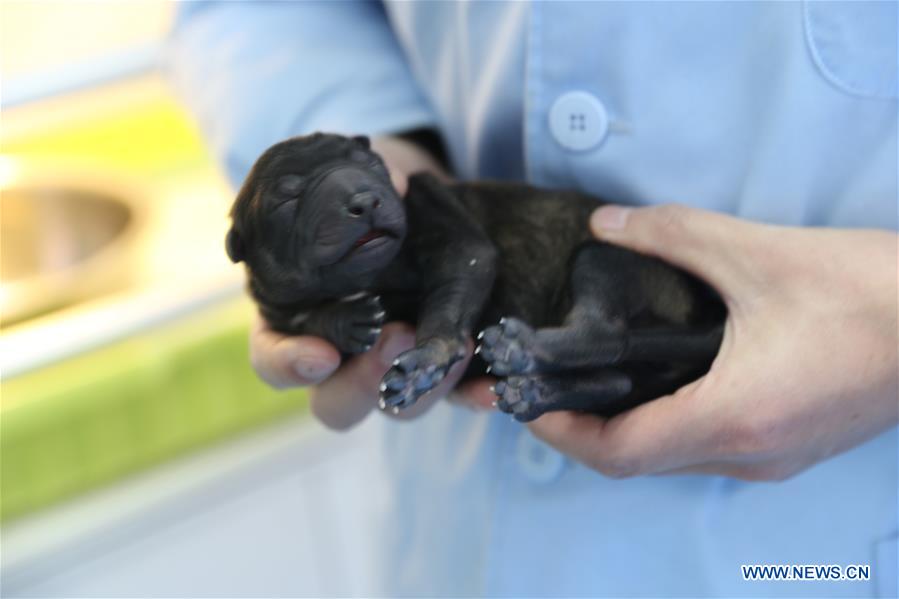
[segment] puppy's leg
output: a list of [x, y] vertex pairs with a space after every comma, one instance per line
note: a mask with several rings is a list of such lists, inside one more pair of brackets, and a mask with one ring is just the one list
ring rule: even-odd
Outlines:
[[664, 395], [701, 375], [694, 367], [679, 365], [642, 365], [617, 368], [601, 368], [593, 371], [546, 374], [516, 375], [497, 382], [493, 390], [498, 396], [496, 407], [523, 422], [531, 421], [548, 412], [566, 410], [592, 413], [604, 417], [610, 417], [641, 404]]
[[361, 296], [325, 303], [305, 310], [288, 310], [262, 306], [261, 313], [272, 328], [286, 334], [295, 335], [309, 335], [323, 338], [330, 342], [343, 354], [357, 354], [369, 350], [377, 340], [386, 315], [378, 297], [370, 295]]
[[[721, 341], [723, 324], [714, 324], [692, 329], [688, 323], [693, 314], [704, 307], [704, 301], [682, 273], [656, 260], [607, 245], [592, 244], [581, 249], [574, 261], [571, 279], [573, 306], [560, 327], [535, 330], [519, 320], [508, 318], [482, 332], [480, 352], [497, 376], [601, 367], [637, 360], [646, 361], [695, 363], [710, 362], [716, 354]], [[629, 324], [634, 315], [650, 316], [654, 324], [631, 329]], [[718, 310], [718, 305], [710, 305], [709, 309]]]
[[503, 318], [498, 325], [488, 327], [479, 336], [478, 352], [489, 365], [491, 373], [500, 376], [534, 373], [545, 373], [615, 365], [631, 361], [678, 362], [709, 362], [716, 356], [724, 330], [719, 326], [699, 331], [693, 331], [680, 327], [660, 327], [656, 329], [623, 330], [609, 324], [571, 318], [561, 327], [535, 330], [525, 323], [515, 318]]
[[498, 397], [496, 405], [501, 411], [511, 414], [520, 422], [529, 422], [547, 412], [562, 410], [602, 412], [604, 407], [615, 405], [632, 391], [632, 381], [627, 374], [615, 370], [606, 369], [587, 374], [534, 375], [512, 376], [495, 384], [494, 391]]
[[392, 367], [384, 376], [381, 387], [381, 407], [398, 410], [410, 405], [440, 382], [453, 364], [465, 356], [467, 342], [491, 293], [495, 276], [497, 251], [481, 226], [451, 192], [433, 178], [420, 176], [411, 179], [406, 201], [410, 235], [406, 242], [421, 276], [423, 296], [418, 316], [415, 348], [399, 356]]

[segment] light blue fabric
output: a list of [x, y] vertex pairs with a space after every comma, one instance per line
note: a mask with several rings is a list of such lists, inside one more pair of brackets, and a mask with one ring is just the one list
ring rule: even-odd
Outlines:
[[[542, 185], [580, 188], [609, 198], [638, 203], [678, 201], [765, 222], [897, 229], [897, 20], [895, 3], [454, 3], [390, 3], [306, 3], [185, 5], [173, 35], [171, 60], [176, 79], [236, 184], [262, 148], [287, 136], [321, 129], [375, 134], [427, 125], [440, 128], [459, 177], [525, 180]], [[896, 429], [783, 483], [746, 483], [715, 477], [685, 476], [612, 481], [562, 458], [503, 415], [480, 415], [446, 404], [410, 425], [384, 422], [385, 472], [394, 490], [380, 559], [385, 594], [425, 596], [875, 596], [896, 589], [897, 437]], [[556, 98], [580, 90], [600, 100], [608, 119], [608, 132], [600, 144], [588, 151], [569, 151], [554, 139], [547, 116]], [[740, 564], [871, 564], [870, 582], [743, 582]]]

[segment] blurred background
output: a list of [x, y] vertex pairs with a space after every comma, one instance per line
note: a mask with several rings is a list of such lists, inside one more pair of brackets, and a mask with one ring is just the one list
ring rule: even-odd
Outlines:
[[0, 595], [7, 597], [362, 595], [370, 587], [366, 554], [374, 549], [370, 525], [378, 500], [370, 424], [350, 436], [329, 435], [307, 420], [304, 392], [273, 392], [258, 381], [249, 367], [246, 336], [253, 308], [243, 296], [243, 273], [224, 258], [223, 239], [232, 192], [166, 82], [162, 67], [165, 39], [175, 5], [167, 2], [3, 1], [0, 6], [0, 374], [3, 383], [0, 401]]

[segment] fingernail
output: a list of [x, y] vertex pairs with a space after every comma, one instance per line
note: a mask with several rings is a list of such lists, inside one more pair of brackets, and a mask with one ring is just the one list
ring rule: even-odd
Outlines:
[[601, 207], [592, 213], [590, 220], [590, 224], [594, 231], [611, 230], [620, 230], [624, 228], [633, 209], [615, 205]]
[[294, 363], [294, 369], [298, 375], [310, 382], [316, 383], [326, 378], [335, 371], [338, 365], [332, 362], [323, 360], [319, 357], [309, 357], [299, 356]]

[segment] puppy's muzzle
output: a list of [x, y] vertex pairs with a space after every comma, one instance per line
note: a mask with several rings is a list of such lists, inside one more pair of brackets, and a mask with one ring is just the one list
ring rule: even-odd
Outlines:
[[348, 215], [353, 218], [365, 218], [368, 220], [373, 220], [374, 212], [380, 208], [383, 202], [379, 194], [372, 192], [361, 192], [353, 195], [347, 203], [346, 210]]

